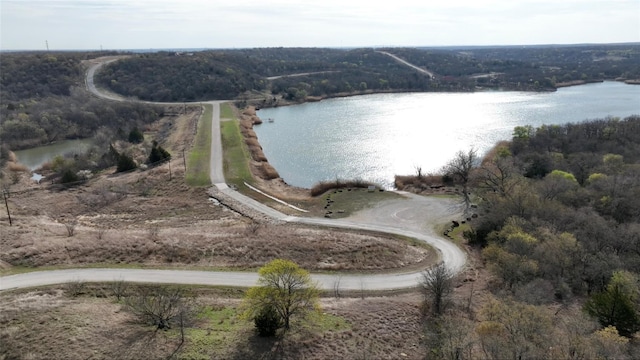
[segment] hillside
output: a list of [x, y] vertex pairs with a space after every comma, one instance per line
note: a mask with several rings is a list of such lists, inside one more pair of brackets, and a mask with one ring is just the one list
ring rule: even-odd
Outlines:
[[[238, 100], [260, 100], [255, 105], [274, 106], [288, 101], [299, 102], [317, 98], [374, 92], [433, 91], [474, 91], [480, 89], [495, 89], [537, 91], [552, 91], [558, 86], [586, 82], [602, 81], [606, 79], [635, 80], [640, 78], [640, 44], [625, 45], [471, 48], [443, 49], [392, 48], [379, 50], [371, 48], [355, 49], [281, 48], [231, 50], [217, 50], [189, 53], [162, 52], [141, 54], [109, 65], [97, 76], [102, 85], [118, 93], [151, 101], [194, 101], [215, 99]], [[419, 67], [434, 73], [433, 77], [425, 75], [379, 52], [383, 50], [395, 55]]]

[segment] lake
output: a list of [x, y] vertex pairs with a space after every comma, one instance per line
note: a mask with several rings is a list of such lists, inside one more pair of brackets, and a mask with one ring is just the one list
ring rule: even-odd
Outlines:
[[69, 153], [76, 154], [80, 154], [86, 151], [90, 146], [93, 140], [91, 139], [78, 139], [76, 140], [68, 140], [57, 142], [53, 144], [22, 150], [14, 151], [18, 161], [28, 167], [32, 171], [40, 167], [45, 163], [51, 161], [55, 156], [62, 155]]
[[500, 140], [510, 140], [514, 126], [525, 125], [561, 124], [611, 116], [623, 118], [632, 115], [640, 115], [640, 86], [609, 81], [601, 83], [562, 88], [555, 92], [543, 93], [522, 92], [422, 93], [378, 94], [332, 99], [292, 106], [263, 109], [257, 113], [265, 122], [254, 127], [265, 154], [284, 180], [291, 185], [309, 188], [320, 180], [351, 179], [362, 179], [376, 182], [388, 188], [392, 188], [394, 176], [415, 174], [417, 167], [421, 167], [424, 173], [437, 171], [460, 150], [466, 151], [473, 146], [482, 155]]

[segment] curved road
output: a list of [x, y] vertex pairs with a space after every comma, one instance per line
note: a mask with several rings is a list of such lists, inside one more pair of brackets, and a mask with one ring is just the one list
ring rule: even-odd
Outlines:
[[[410, 237], [426, 242], [438, 250], [442, 260], [451, 271], [458, 272], [462, 270], [466, 262], [466, 254], [454, 244], [436, 235], [429, 224], [444, 223], [460, 214], [459, 210], [446, 201], [404, 193], [405, 199], [386, 201], [373, 208], [359, 212], [346, 219], [309, 218], [289, 216], [229, 188], [224, 180], [220, 128], [219, 104], [226, 101], [209, 101], [213, 108], [210, 178], [214, 186], [235, 200], [276, 219], [287, 222], [350, 229], [374, 231]], [[77, 281], [100, 282], [117, 281], [206, 285], [236, 286], [243, 287], [255, 286], [258, 277], [257, 273], [247, 272], [192, 271], [182, 270], [119, 269], [84, 269], [39, 271], [0, 277], [0, 291], [5, 290], [63, 283]], [[416, 287], [422, 279], [422, 273], [418, 271], [401, 273], [350, 275], [337, 275], [311, 274], [321, 289], [329, 290], [338, 288], [342, 290], [392, 290]], [[106, 63], [118, 60], [112, 59], [91, 66], [88, 70], [86, 83], [88, 90], [97, 96], [114, 101], [130, 101], [118, 96], [99, 92], [93, 82], [93, 77], [97, 69]]]

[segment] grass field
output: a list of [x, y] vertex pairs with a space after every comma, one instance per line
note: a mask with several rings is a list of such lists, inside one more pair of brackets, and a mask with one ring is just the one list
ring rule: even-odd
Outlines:
[[220, 110], [221, 108], [221, 113], [220, 115], [221, 119], [233, 119], [234, 117], [233, 111], [231, 107], [232, 106], [227, 103], [223, 103], [225, 104], [221, 104]]
[[249, 154], [241, 134], [238, 122], [232, 114], [229, 105], [223, 104], [221, 108], [222, 118], [229, 116], [233, 121], [223, 121], [221, 124], [221, 130], [223, 153], [223, 168], [226, 182], [234, 185], [239, 189], [245, 188], [242, 182], [253, 183], [253, 178], [249, 166]]
[[187, 184], [191, 186], [208, 186], [211, 184], [210, 175], [210, 157], [211, 135], [212, 109], [212, 105], [206, 104], [203, 115], [198, 124], [197, 132], [193, 147], [189, 154], [187, 167], [186, 180]]

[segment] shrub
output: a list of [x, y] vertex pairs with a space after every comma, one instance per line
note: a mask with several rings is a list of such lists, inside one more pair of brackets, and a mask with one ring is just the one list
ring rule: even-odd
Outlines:
[[79, 179], [76, 173], [71, 169], [66, 169], [62, 174], [61, 180], [59, 181], [63, 184], [67, 184], [72, 183], [79, 181]]
[[129, 132], [128, 141], [135, 144], [140, 143], [143, 141], [144, 141], [144, 135], [140, 132], [138, 128], [135, 128]]
[[165, 149], [158, 145], [156, 141], [154, 141], [153, 144], [150, 154], [147, 161], [148, 164], [154, 164], [163, 161], [170, 160], [171, 156], [168, 151], [165, 150]]
[[120, 154], [117, 165], [117, 171], [115, 172], [121, 172], [131, 170], [136, 168], [137, 166], [133, 158], [125, 154]]
[[263, 308], [260, 311], [254, 318], [254, 323], [260, 337], [271, 337], [275, 335], [277, 330], [283, 326], [282, 322], [280, 317], [276, 311], [272, 306], [267, 305]]

